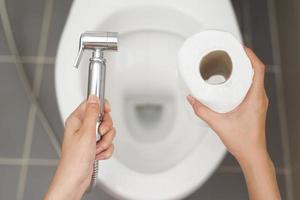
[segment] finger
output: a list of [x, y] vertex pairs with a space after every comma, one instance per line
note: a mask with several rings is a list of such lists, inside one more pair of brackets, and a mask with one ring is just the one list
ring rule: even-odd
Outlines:
[[109, 114], [105, 113], [103, 117], [103, 120], [98, 129], [98, 131], [102, 136], [106, 134], [107, 132], [111, 130], [113, 126], [113, 122], [111, 116]]
[[97, 144], [96, 147], [96, 154], [99, 153], [100, 153], [108, 149], [111, 145], [114, 138], [116, 134], [116, 132], [115, 128], [113, 128], [106, 134], [105, 134]]
[[245, 51], [250, 60], [252, 67], [254, 71], [253, 86], [253, 87], [258, 88], [262, 88], [264, 84], [264, 83], [265, 65], [263, 63], [255, 54], [252, 50], [246, 47], [245, 46]]
[[196, 115], [202, 119], [209, 124], [210, 124], [215, 120], [221, 115], [213, 111], [201, 103], [190, 95], [186, 97], [188, 98], [187, 99], [193, 108]]
[[80, 129], [84, 115], [86, 107], [86, 101], [83, 101], [70, 115], [66, 120], [65, 122], [65, 126], [66, 130], [70, 130], [68, 132], [74, 133], [75, 132], [79, 129]]
[[107, 99], [105, 101], [104, 108], [104, 112], [106, 112], [107, 113], [111, 111], [111, 108], [109, 103]]
[[109, 148], [105, 151], [96, 155], [96, 160], [104, 160], [109, 159], [112, 155], [114, 150], [114, 146], [112, 143]]
[[96, 125], [98, 120], [99, 114], [99, 99], [94, 95], [90, 95], [87, 102], [86, 107], [85, 114], [82, 127], [80, 128], [83, 129], [83, 132], [88, 132], [94, 135], [95, 135], [96, 129]]

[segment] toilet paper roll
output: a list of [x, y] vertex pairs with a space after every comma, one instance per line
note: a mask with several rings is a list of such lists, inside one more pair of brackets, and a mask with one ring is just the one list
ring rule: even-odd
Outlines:
[[244, 99], [252, 83], [253, 71], [250, 60], [247, 56], [241, 43], [231, 34], [226, 32], [213, 30], [208, 30], [199, 33], [187, 39], [183, 45], [179, 52], [179, 74], [188, 91], [187, 92], [214, 111], [221, 113], [229, 112], [238, 106]]

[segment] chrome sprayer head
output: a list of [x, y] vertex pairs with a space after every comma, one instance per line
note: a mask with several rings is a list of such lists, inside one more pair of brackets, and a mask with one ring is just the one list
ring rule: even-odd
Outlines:
[[[81, 34], [78, 54], [74, 63], [74, 67], [78, 68], [83, 54], [84, 50], [92, 50], [93, 52], [91, 58], [90, 57], [89, 70], [87, 96], [94, 95], [98, 97], [100, 105], [100, 110], [98, 120], [97, 127], [101, 124], [104, 112], [105, 92], [105, 87], [106, 65], [105, 60], [103, 57], [103, 51], [112, 50], [117, 51], [118, 38], [118, 34], [113, 32], [86, 32]], [[90, 187], [90, 189], [94, 188], [97, 182], [98, 172], [98, 161], [96, 160], [94, 161], [93, 172]], [[100, 135], [97, 128], [96, 135], [96, 141], [100, 140]]]
[[99, 51], [101, 52], [109, 50], [113, 51], [117, 51], [118, 49], [118, 33], [114, 32], [94, 32], [88, 31], [81, 34], [80, 39], [79, 49], [74, 65], [74, 67], [78, 68], [81, 59], [83, 54], [84, 50], [89, 49], [87, 50]]

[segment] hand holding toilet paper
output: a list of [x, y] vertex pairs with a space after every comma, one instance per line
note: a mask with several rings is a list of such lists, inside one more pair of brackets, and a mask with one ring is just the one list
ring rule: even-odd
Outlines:
[[179, 74], [188, 91], [187, 92], [208, 107], [213, 110], [220, 113], [225, 113], [233, 110], [243, 101], [252, 83], [253, 71], [250, 61], [245, 52], [242, 44], [231, 34], [226, 32], [213, 30], [208, 30], [196, 34], [186, 40], [179, 52]]

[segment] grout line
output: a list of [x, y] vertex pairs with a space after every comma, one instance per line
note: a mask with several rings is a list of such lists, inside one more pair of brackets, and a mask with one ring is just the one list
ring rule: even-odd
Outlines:
[[51, 144], [52, 144], [52, 145], [58, 156], [60, 156], [61, 150], [61, 145], [59, 143], [57, 138], [55, 134], [49, 125], [49, 124], [43, 112], [40, 111], [42, 110], [38, 110], [37, 115], [41, 123], [47, 134]]
[[[7, 42], [10, 50], [13, 55], [13, 57], [15, 61], [16, 69], [23, 86], [24, 86], [25, 92], [31, 102], [35, 104], [37, 108], [39, 118], [40, 116], [42, 123], [50, 133], [55, 133], [54, 132], [49, 124], [49, 123], [46, 119], [45, 115], [36, 99], [36, 98], [33, 94], [30, 84], [23, 67], [16, 44], [15, 40], [14, 40], [12, 31], [10, 23], [6, 9], [5, 1], [4, 0], [0, 0], [0, 13], [3, 26]], [[53, 134], [52, 140], [51, 140], [54, 145], [59, 156], [60, 154], [60, 146], [58, 140], [54, 141], [55, 137], [55, 134]]]
[[56, 159], [29, 159], [29, 165], [34, 166], [57, 166], [58, 162], [58, 160]]
[[[3, 26], [6, 39], [10, 50], [14, 59], [16, 67], [17, 72], [20, 79], [24, 88], [25, 92], [29, 98], [30, 102], [34, 102], [37, 104], [35, 97], [32, 92], [30, 84], [23, 67], [15, 41], [13, 35], [10, 22], [8, 16], [7, 10], [6, 9], [5, 0], [0, 0], [0, 13]], [[38, 109], [40, 110], [40, 108], [38, 105]]]
[[[46, 1], [44, 17], [39, 44], [38, 53], [38, 57], [42, 58], [46, 58], [43, 56], [46, 54], [48, 43], [49, 30], [51, 25], [51, 21], [53, 12], [54, 0], [50, 0]], [[60, 154], [60, 145], [54, 132], [51, 128], [46, 117], [45, 117], [44, 113], [39, 111], [37, 114], [44, 128], [53, 147], [57, 153], [59, 156]], [[33, 92], [37, 95], [35, 96], [39, 96], [40, 90], [40, 89], [42, 82], [44, 67], [44, 62], [42, 62], [38, 64], [35, 70]]]
[[19, 181], [17, 193], [17, 198], [18, 200], [22, 200], [23, 198], [23, 193], [24, 195], [26, 181], [28, 168], [28, 160], [27, 160], [30, 156], [31, 147], [34, 130], [34, 126], [36, 118], [35, 115], [36, 111], [36, 107], [35, 106], [31, 106], [30, 109], [28, 116], [28, 118], [26, 134], [24, 145], [23, 156], [22, 154], [23, 161], [22, 159], [22, 164]]
[[[44, 58], [45, 53], [46, 54], [48, 42], [48, 35], [51, 24], [51, 22], [53, 11], [54, 0], [48, 0], [47, 2], [46, 0], [45, 10], [42, 27], [40, 41], [39, 40], [38, 57], [40, 58]], [[38, 116], [44, 128], [53, 147], [59, 156], [60, 154], [60, 146], [56, 136], [49, 125], [48, 121], [43, 112], [38, 112]], [[40, 90], [40, 89], [42, 82], [44, 67], [44, 62], [40, 62], [37, 66], [35, 70], [33, 92], [37, 95], [35, 96], [39, 96]]]
[[56, 159], [32, 159], [14, 158], [0, 158], [0, 165], [23, 165], [25, 159], [28, 164], [28, 165], [33, 166], [56, 166], [58, 162], [58, 160]]
[[276, 88], [278, 96], [278, 107], [280, 120], [281, 134], [282, 143], [285, 166], [289, 169], [289, 173], [285, 177], [285, 181], [287, 193], [287, 199], [293, 200], [294, 198], [292, 175], [291, 161], [289, 145], [289, 141], [287, 121], [285, 103], [283, 88], [282, 71], [280, 66], [281, 60], [279, 48], [279, 39], [276, 15], [276, 9], [274, 4], [274, 0], [268, 0], [269, 15], [271, 39], [271, 43], [273, 52], [273, 59], [276, 64], [274, 67], [278, 73], [275, 73]]
[[0, 0], [0, 11], [1, 19], [4, 30], [5, 35], [7, 42], [9, 48], [11, 53], [13, 54], [14, 60], [16, 61], [15, 65], [16, 64], [17, 71], [20, 77], [21, 81], [29, 84], [23, 84], [26, 93], [32, 100], [32, 94], [30, 85], [28, 80], [26, 76], [24, 76], [25, 73], [22, 65], [18, 55], [19, 55], [18, 49], [17, 49], [15, 41], [13, 37], [11, 26], [6, 8], [5, 0]]
[[265, 71], [267, 72], [265, 73], [280, 73], [279, 69], [278, 71], [279, 66], [277, 65], [272, 65], [268, 64], [270, 65], [266, 65]]
[[[24, 70], [14, 38], [6, 7], [5, 0], [0, 0], [0, 13], [3, 26], [8, 45], [10, 50], [13, 55], [15, 61], [17, 71], [20, 79], [24, 86], [25, 91], [28, 96], [31, 103], [28, 122], [27, 126], [27, 130], [25, 140], [23, 157], [22, 166], [20, 173], [20, 179], [18, 189], [17, 198], [21, 200], [24, 194], [26, 180], [28, 168], [28, 162], [25, 158], [30, 157], [30, 152], [33, 132], [35, 120], [35, 115], [38, 110], [38, 113], [43, 113], [39, 105], [36, 100], [36, 94], [38, 94], [38, 90], [40, 86], [42, 71], [43, 67], [37, 67], [42, 69], [36, 69], [35, 74], [34, 87], [32, 91], [27, 77]], [[43, 27], [41, 39], [48, 40], [48, 39], [44, 37], [44, 34], [49, 35], [47, 33], [49, 30], [50, 23], [53, 5], [53, 0], [51, 0], [46, 2], [43, 23], [42, 27]], [[46, 51], [46, 49], [47, 41], [43, 42], [40, 41], [39, 50], [39, 56]]]
[[[44, 58], [41, 56], [44, 56], [46, 54], [48, 42], [48, 35], [51, 24], [51, 19], [52, 17], [54, 0], [47, 0], [49, 1], [44, 1], [46, 2], [41, 31], [41, 34], [39, 42], [38, 53], [38, 57]], [[39, 96], [41, 84], [42, 82], [44, 65], [42, 64], [38, 64], [35, 70], [33, 87], [33, 91], [36, 96]]]
[[[21, 56], [20, 58], [20, 62], [23, 64], [54, 64], [55, 62], [55, 57], [50, 57], [44, 56], [46, 57], [40, 56]], [[0, 55], [0, 63], [10, 63], [14, 64], [18, 61], [15, 56], [9, 55]]]
[[[41, 33], [39, 42], [38, 53], [38, 57], [45, 55], [47, 47], [48, 36], [51, 20], [53, 5], [53, 0], [47, 0], [49, 1], [45, 1], [45, 7], [42, 25], [41, 29]], [[38, 98], [40, 91], [40, 89], [42, 81], [44, 65], [42, 64], [38, 64], [35, 69], [33, 85], [33, 95]], [[22, 200], [24, 197], [25, 187], [28, 171], [28, 165], [29, 164], [24, 161], [24, 165], [22, 165], [19, 182], [18, 192], [17, 195], [17, 199]], [[24, 148], [23, 160], [24, 159], [31, 157], [30, 156], [31, 145], [35, 122], [34, 119], [32, 124], [30, 120], [28, 120], [28, 125], [30, 132], [27, 132], [25, 140], [26, 141], [27, 137], [30, 142], [25, 143]], [[31, 102], [30, 109], [33, 110], [32, 115], [33, 118], [35, 119], [37, 113], [36, 104], [33, 102]]]
[[[13, 34], [6, 7], [5, 0], [1, 0], [0, 3], [0, 12], [2, 23], [9, 48], [14, 57], [16, 61], [16, 68], [21, 81], [26, 83], [28, 84], [23, 84], [24, 86], [25, 92], [32, 98], [32, 94], [30, 86], [27, 78], [25, 74], [24, 69], [22, 65], [18, 56], [19, 54], [15, 41], [13, 37]], [[22, 159], [22, 166], [20, 171], [18, 188], [17, 189], [17, 199], [21, 199], [23, 198], [23, 194], [25, 183], [25, 181], [20, 181], [26, 179], [27, 169], [26, 161]], [[28, 151], [25, 151], [27, 145], [31, 143], [30, 138], [30, 132], [33, 132], [33, 126], [31, 127], [27, 125], [27, 127], [24, 145], [24, 151], [23, 156], [26, 156]], [[30, 124], [34, 123], [35, 117], [33, 113], [34, 111], [31, 107], [28, 114], [29, 118], [27, 123]], [[30, 99], [34, 99], [34, 96], [33, 98]]]

